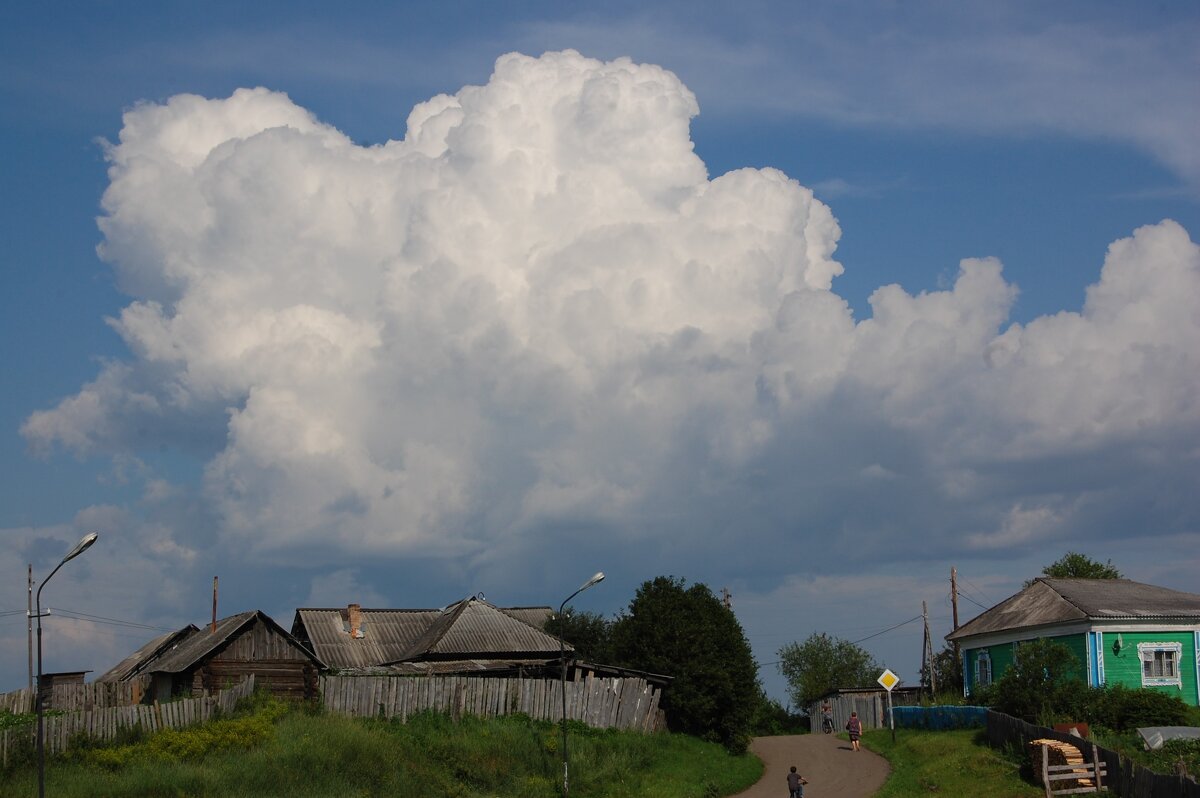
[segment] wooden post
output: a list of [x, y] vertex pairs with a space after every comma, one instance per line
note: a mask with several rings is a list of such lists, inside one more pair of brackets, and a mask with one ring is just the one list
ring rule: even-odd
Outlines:
[[[958, 614], [958, 595], [956, 579], [956, 568], [951, 567], [951, 593], [952, 613], [953, 631], [957, 631], [959, 627]], [[954, 643], [954, 648], [956, 656], [959, 654], [959, 645], [957, 639]]]
[[934, 669], [934, 660], [932, 639], [929, 628], [927, 608], [927, 602], [922, 600], [922, 613], [924, 630], [923, 637], [923, 650], [922, 655], [928, 669], [930, 689], [930, 700], [932, 701], [935, 697], [937, 692], [936, 687], [936, 677]]
[[1045, 744], [1041, 746], [1042, 760], [1042, 769], [1041, 771], [1046, 798], [1052, 798], [1051, 782], [1049, 776], [1048, 748]]
[[210, 633], [215, 634], [216, 630], [217, 618], [218, 583], [218, 577], [214, 576], [213, 583], [212, 616]]

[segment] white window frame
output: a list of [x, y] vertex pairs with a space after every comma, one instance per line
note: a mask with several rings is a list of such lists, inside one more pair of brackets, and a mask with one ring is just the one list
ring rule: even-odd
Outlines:
[[[990, 650], [986, 649], [977, 651], [974, 664], [975, 680], [976, 687], [984, 687], [990, 685], [993, 681], [993, 671]], [[986, 665], [986, 680], [984, 677], [984, 665]]]
[[[1141, 677], [1143, 686], [1182, 686], [1180, 667], [1182, 663], [1182, 644], [1178, 642], [1146, 642], [1138, 644], [1138, 652], [1141, 665]], [[1146, 676], [1146, 664], [1155, 660], [1158, 652], [1170, 652], [1174, 655], [1172, 662], [1174, 674], [1170, 676]]]

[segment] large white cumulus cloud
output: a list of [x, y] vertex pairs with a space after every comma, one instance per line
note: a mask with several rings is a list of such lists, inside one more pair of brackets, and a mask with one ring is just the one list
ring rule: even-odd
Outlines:
[[[1170, 437], [1164, 469], [1196, 464], [1200, 425], [1200, 254], [1183, 229], [1167, 220], [1114, 244], [1082, 311], [1008, 325], [1015, 292], [993, 259], [966, 260], [952, 289], [913, 296], [893, 285], [874, 293], [872, 318], [858, 322], [833, 290], [839, 225], [813, 193], [774, 169], [741, 170], [710, 179], [689, 138], [697, 100], [670, 71], [625, 60], [604, 63], [566, 52], [500, 58], [489, 82], [415, 107], [403, 139], [363, 148], [276, 92], [244, 89], [221, 101], [185, 96], [130, 110], [111, 159], [101, 250], [134, 300], [113, 323], [133, 353], [55, 408], [31, 415], [23, 432], [37, 446], [60, 444], [84, 454], [132, 450], [152, 440], [209, 449], [204, 486], [224, 539], [260, 552], [299, 545], [454, 555], [500, 549], [566, 519], [604, 525], [615, 535], [702, 539], [727, 533], [729, 517], [752, 518], [740, 531], [774, 541], [832, 525], [839, 506], [876, 509], [836, 521], [846, 531], [917, 522], [934, 504], [948, 535], [982, 548], [1063, 531], [1086, 516], [1089, 492], [1122, 484], [1122, 474], [1100, 475], [1084, 489], [1044, 480], [1037, 489], [1014, 488], [1013, 466]], [[1194, 508], [1173, 507], [1171, 517], [1195, 520]]]

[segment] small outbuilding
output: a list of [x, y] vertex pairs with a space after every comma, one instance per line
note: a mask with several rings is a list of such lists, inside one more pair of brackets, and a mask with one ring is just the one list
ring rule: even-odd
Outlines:
[[98, 681], [127, 681], [144, 676], [150, 680], [145, 701], [161, 701], [180, 695], [192, 696], [210, 693], [239, 683], [253, 673], [257, 685], [280, 697], [302, 699], [317, 697], [319, 689], [319, 675], [325, 668], [320, 660], [266, 614], [257, 610], [226, 617], [203, 629], [190, 625], [178, 631], [152, 640], [101, 677]]

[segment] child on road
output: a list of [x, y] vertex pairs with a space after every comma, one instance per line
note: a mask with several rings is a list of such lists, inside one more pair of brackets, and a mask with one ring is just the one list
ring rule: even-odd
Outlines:
[[790, 771], [787, 777], [787, 782], [789, 790], [789, 798], [803, 798], [803, 785], [809, 783], [798, 774], [796, 766], [791, 766]]
[[846, 727], [853, 751], [860, 751], [859, 742], [862, 732], [862, 724], [856, 712], [852, 712]]

